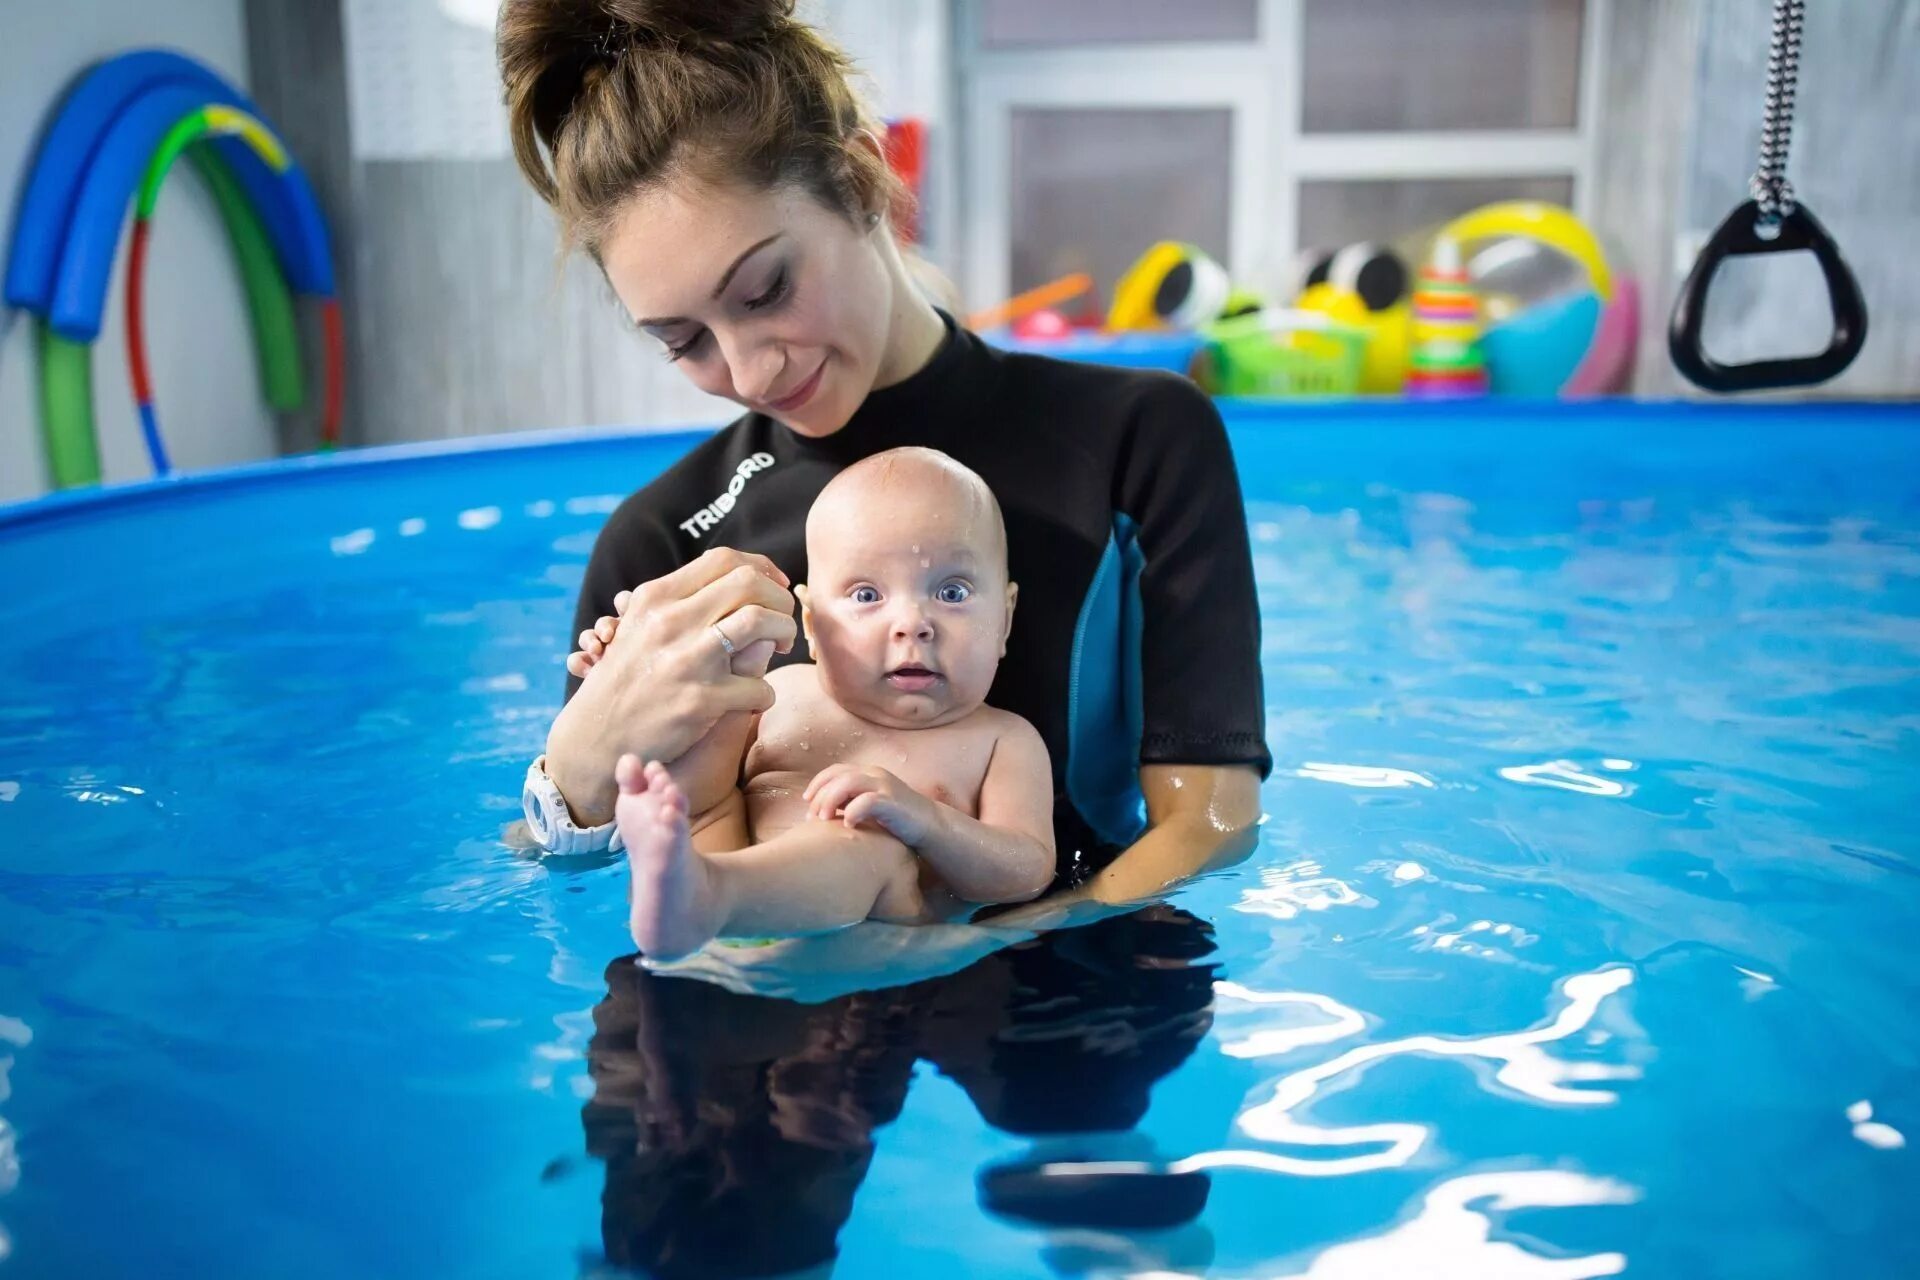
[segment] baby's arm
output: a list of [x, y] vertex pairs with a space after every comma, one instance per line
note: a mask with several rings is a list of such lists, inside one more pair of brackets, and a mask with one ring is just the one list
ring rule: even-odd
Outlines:
[[831, 765], [812, 780], [806, 792], [813, 816], [829, 818], [840, 813], [848, 828], [865, 824], [885, 829], [913, 850], [959, 898], [978, 903], [1027, 901], [1045, 890], [1054, 877], [1053, 792], [1049, 754], [1038, 732], [1027, 721], [1010, 715], [998, 738], [981, 787], [978, 819], [922, 795], [885, 769], [848, 765]]

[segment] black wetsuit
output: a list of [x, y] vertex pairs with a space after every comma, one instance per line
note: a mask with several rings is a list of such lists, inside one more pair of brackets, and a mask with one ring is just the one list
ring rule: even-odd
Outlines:
[[[987, 701], [1034, 723], [1053, 757], [1060, 870], [1071, 881], [1144, 829], [1136, 776], [1139, 764], [1247, 764], [1268, 772], [1259, 653], [1259, 621], [1242, 499], [1224, 428], [1212, 403], [1192, 383], [1173, 375], [1070, 363], [998, 350], [948, 320], [949, 337], [927, 366], [901, 383], [872, 392], [843, 429], [822, 439], [804, 438], [764, 415], [748, 413], [703, 443], [617, 508], [597, 540], [583, 583], [573, 634], [613, 611], [613, 597], [721, 545], [765, 554], [798, 583], [807, 574], [803, 522], [814, 499], [839, 469], [868, 455], [908, 444], [940, 449], [983, 476], [1002, 506], [1018, 600], [1009, 646]], [[804, 641], [779, 662], [806, 659]]]

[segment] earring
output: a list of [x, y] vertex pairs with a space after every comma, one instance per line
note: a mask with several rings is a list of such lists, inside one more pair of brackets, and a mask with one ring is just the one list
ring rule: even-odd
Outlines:
[[881, 214], [877, 211], [869, 211], [865, 217], [865, 224], [869, 229], [876, 228], [880, 222]]

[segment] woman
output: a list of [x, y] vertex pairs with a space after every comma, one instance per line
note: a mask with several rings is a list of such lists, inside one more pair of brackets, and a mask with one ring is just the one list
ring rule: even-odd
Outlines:
[[983, 476], [1003, 506], [1021, 610], [989, 701], [1034, 723], [1053, 755], [1061, 881], [1096, 903], [1136, 902], [1248, 843], [1266, 770], [1257, 613], [1242, 503], [1223, 428], [1210, 402], [1184, 379], [1000, 353], [958, 327], [917, 290], [890, 228], [899, 195], [841, 53], [792, 16], [792, 0], [508, 0], [499, 19], [499, 54], [517, 156], [524, 175], [557, 212], [568, 243], [596, 260], [631, 319], [700, 387], [748, 411], [627, 500], [609, 520], [592, 553], [576, 614], [581, 646], [601, 655], [591, 627], [626, 592], [618, 643], [606, 647], [590, 682], [569, 679], [568, 699], [526, 781], [528, 825], [549, 850], [610, 848], [615, 762], [622, 753], [670, 761], [717, 737], [717, 724], [767, 707], [766, 662], [803, 659], [789, 586], [805, 574], [803, 523], [811, 501], [842, 466], [902, 444], [942, 449]]

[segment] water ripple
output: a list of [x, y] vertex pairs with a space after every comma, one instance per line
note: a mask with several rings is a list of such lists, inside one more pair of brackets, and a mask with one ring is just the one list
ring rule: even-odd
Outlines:
[[[1340, 1127], [1315, 1126], [1294, 1115], [1331, 1082], [1352, 1072], [1357, 1076], [1379, 1062], [1403, 1055], [1478, 1059], [1501, 1064], [1492, 1077], [1497, 1083], [1528, 1099], [1555, 1105], [1589, 1107], [1612, 1104], [1618, 1095], [1602, 1088], [1574, 1088], [1573, 1084], [1638, 1078], [1638, 1067], [1589, 1061], [1565, 1061], [1547, 1054], [1541, 1046], [1568, 1038], [1589, 1025], [1605, 999], [1633, 983], [1633, 970], [1614, 966], [1568, 977], [1559, 988], [1565, 1005], [1543, 1025], [1517, 1032], [1461, 1039], [1426, 1034], [1356, 1047], [1335, 1058], [1289, 1074], [1276, 1083], [1268, 1100], [1243, 1111], [1235, 1125], [1251, 1138], [1276, 1145], [1337, 1149], [1385, 1144], [1383, 1149], [1356, 1155], [1322, 1159], [1249, 1151], [1210, 1153], [1211, 1167], [1251, 1167], [1306, 1176], [1336, 1176], [1404, 1165], [1423, 1146], [1430, 1128], [1421, 1123], [1390, 1121]], [[1329, 1026], [1353, 1028], [1360, 1015], [1335, 1001], [1293, 993], [1276, 993], [1266, 999], [1279, 1003], [1312, 1003], [1334, 1017]], [[1277, 1052], [1287, 1052], [1301, 1043], [1298, 1032], [1266, 1041]], [[1237, 1042], [1245, 1057], [1253, 1037]]]
[[1561, 1170], [1517, 1170], [1466, 1175], [1448, 1180], [1425, 1194], [1416, 1217], [1378, 1235], [1335, 1245], [1316, 1255], [1308, 1269], [1277, 1280], [1384, 1280], [1389, 1277], [1418, 1277], [1422, 1280], [1579, 1280], [1620, 1274], [1628, 1265], [1624, 1253], [1609, 1252], [1579, 1256], [1544, 1256], [1511, 1239], [1494, 1240], [1491, 1213], [1546, 1208], [1629, 1204], [1639, 1199], [1639, 1190], [1618, 1181]]

